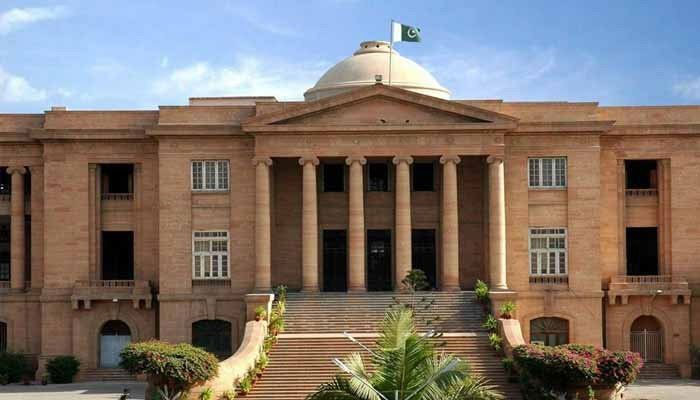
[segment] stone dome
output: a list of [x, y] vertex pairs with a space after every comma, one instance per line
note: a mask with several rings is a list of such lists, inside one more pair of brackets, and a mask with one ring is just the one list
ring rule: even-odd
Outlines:
[[413, 61], [401, 56], [396, 50], [389, 48], [389, 42], [383, 41], [367, 41], [361, 43], [359, 48], [353, 55], [340, 62], [328, 70], [318, 81], [315, 86], [307, 90], [304, 95], [306, 101], [312, 101], [342, 93], [360, 87], [377, 84], [376, 75], [382, 75], [382, 84], [389, 84], [389, 55], [392, 51], [391, 64], [391, 85], [419, 93], [449, 100], [450, 95], [449, 91], [440, 85], [436, 79], [425, 69]]

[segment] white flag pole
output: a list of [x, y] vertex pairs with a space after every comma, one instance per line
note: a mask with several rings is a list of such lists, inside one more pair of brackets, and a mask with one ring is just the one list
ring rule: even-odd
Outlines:
[[389, 48], [390, 52], [389, 59], [389, 71], [388, 76], [389, 86], [391, 86], [391, 75], [392, 63], [393, 43], [393, 27], [394, 21], [393, 18], [390, 22], [390, 29]]

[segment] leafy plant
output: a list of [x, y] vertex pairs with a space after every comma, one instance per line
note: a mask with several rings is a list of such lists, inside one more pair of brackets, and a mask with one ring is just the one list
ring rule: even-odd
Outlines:
[[339, 374], [331, 381], [320, 386], [318, 390], [309, 396], [309, 400], [349, 399], [362, 400], [385, 398], [404, 400], [410, 398], [451, 400], [466, 399], [481, 400], [502, 399], [501, 395], [483, 379], [469, 375], [469, 366], [466, 362], [446, 353], [437, 351], [431, 339], [417, 333], [413, 310], [406, 307], [389, 309], [381, 324], [376, 348], [370, 358], [372, 366], [368, 366], [359, 353], [350, 354], [343, 362], [343, 370], [350, 374]]
[[78, 373], [80, 365], [80, 361], [72, 355], [64, 355], [55, 357], [49, 360], [46, 365], [46, 369], [49, 374], [51, 382], [60, 384], [73, 382], [74, 377]]
[[174, 344], [153, 340], [149, 341], [129, 344], [120, 353], [121, 359], [120, 366], [132, 374], [147, 374], [156, 387], [162, 387], [168, 390], [168, 393], [176, 393], [183, 392], [193, 386], [203, 383], [216, 376], [218, 369], [218, 359], [212, 354], [186, 343]]
[[475, 295], [478, 301], [483, 304], [488, 302], [489, 300], [489, 288], [486, 283], [480, 280], [477, 280], [475, 284], [474, 291], [475, 289]]
[[4, 384], [19, 382], [24, 375], [31, 374], [31, 369], [24, 355], [20, 353], [8, 352], [0, 352], [0, 385], [3, 381], [7, 382]]
[[200, 394], [199, 399], [202, 400], [212, 400], [214, 395], [212, 388], [208, 387], [207, 386]]
[[700, 379], [700, 347], [692, 344], [690, 346], [691, 370], [691, 375], [693, 379]]
[[487, 329], [492, 332], [496, 332], [498, 325], [497, 319], [490, 314], [488, 314], [485, 321], [482, 325], [483, 328]]
[[255, 310], [255, 317], [256, 321], [262, 320], [266, 318], [267, 314], [266, 308], [262, 306], [258, 306]]
[[252, 388], [252, 378], [248, 375], [247, 375], [241, 379], [238, 384], [238, 390], [244, 395], [248, 393]]
[[501, 318], [506, 319], [510, 319], [512, 318], [512, 314], [516, 309], [517, 307], [515, 303], [511, 301], [505, 301], [500, 307], [500, 314]]
[[491, 333], [488, 338], [491, 346], [494, 350], [499, 351], [501, 350], [503, 341], [502, 337], [495, 333]]
[[429, 289], [430, 285], [427, 277], [424, 271], [420, 269], [414, 267], [411, 271], [410, 270], [401, 282], [404, 289], [410, 292], [423, 291]]
[[226, 400], [231, 400], [235, 399], [236, 395], [236, 391], [231, 389], [224, 391], [221, 395], [221, 399]]
[[501, 361], [503, 367], [506, 372], [511, 373], [514, 371], [514, 362], [513, 358], [508, 357], [504, 357]]

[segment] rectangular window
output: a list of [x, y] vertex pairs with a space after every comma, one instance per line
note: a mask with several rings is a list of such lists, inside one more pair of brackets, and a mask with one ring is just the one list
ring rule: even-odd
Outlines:
[[228, 232], [224, 231], [199, 231], [193, 233], [193, 279], [225, 279], [229, 278], [229, 268], [228, 261], [229, 241]]
[[567, 275], [567, 247], [566, 228], [530, 228], [529, 233], [530, 269], [530, 275], [540, 276]]
[[323, 164], [323, 192], [344, 192], [344, 171], [345, 169], [343, 164]]
[[430, 162], [425, 162], [421, 163], [413, 163], [413, 175], [412, 177], [413, 191], [434, 191], [434, 164]]
[[370, 163], [368, 167], [368, 191], [375, 192], [389, 192], [389, 169], [387, 163]]
[[545, 158], [530, 158], [528, 161], [528, 166], [529, 188], [565, 188], [567, 184], [567, 163], [565, 157], [549, 157]]
[[192, 176], [192, 190], [197, 191], [225, 191], [229, 189], [229, 160], [198, 160], [192, 162], [191, 168]]

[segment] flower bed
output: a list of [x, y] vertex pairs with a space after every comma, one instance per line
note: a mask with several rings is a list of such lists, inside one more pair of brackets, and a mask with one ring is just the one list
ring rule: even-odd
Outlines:
[[618, 392], [618, 389], [631, 383], [635, 380], [642, 366], [642, 361], [638, 353], [626, 352], [615, 352], [590, 346], [572, 344], [553, 347], [537, 345], [523, 345], [516, 347], [513, 351], [515, 365], [520, 374], [522, 383], [525, 391], [541, 398], [545, 398], [549, 395], [560, 395], [594, 391], [612, 392], [601, 398], [608, 398]]

